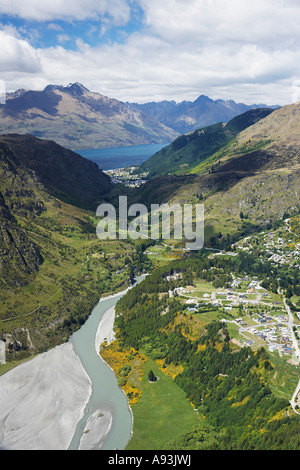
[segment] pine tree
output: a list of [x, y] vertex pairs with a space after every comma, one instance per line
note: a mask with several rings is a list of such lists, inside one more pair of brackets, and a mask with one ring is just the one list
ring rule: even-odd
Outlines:
[[155, 382], [157, 379], [154, 374], [152, 370], [151, 369], [148, 375], [148, 380], [151, 382]]

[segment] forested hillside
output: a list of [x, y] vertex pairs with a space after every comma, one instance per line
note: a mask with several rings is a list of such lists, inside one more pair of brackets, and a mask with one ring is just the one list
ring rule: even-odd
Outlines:
[[249, 347], [239, 347], [232, 339], [220, 312], [219, 319], [208, 321], [210, 312], [214, 310], [214, 306], [202, 304], [195, 309], [197, 314], [189, 313], [179, 297], [175, 295], [169, 296], [169, 292], [184, 286], [193, 285], [196, 279], [205, 279], [218, 286], [226, 286], [233, 272], [235, 276], [246, 273], [266, 278], [270, 278], [267, 286], [275, 291], [280, 283], [279, 277], [285, 280], [294, 278], [290, 285], [295, 287], [300, 283], [299, 272], [293, 271], [289, 272], [287, 268], [274, 271], [273, 267], [243, 253], [236, 257], [216, 257], [209, 260], [205, 251], [181, 261], [177, 261], [157, 269], [139, 285], [124, 296], [117, 304], [116, 329], [119, 343], [146, 354], [150, 358], [160, 363], [162, 372], [171, 366], [182, 371], [175, 376], [175, 383], [186, 393], [186, 397], [198, 411], [200, 418], [199, 425], [182, 435], [178, 432], [178, 436], [167, 445], [167, 449], [219, 449], [224, 450], [240, 449], [255, 450], [281, 449], [300, 450], [300, 417], [294, 414], [287, 399], [274, 394], [268, 380], [274, 369], [270, 356], [264, 348], [253, 350]]

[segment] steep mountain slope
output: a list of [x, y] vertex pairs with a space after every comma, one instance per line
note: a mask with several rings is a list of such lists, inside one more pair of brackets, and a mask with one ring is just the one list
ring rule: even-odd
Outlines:
[[[172, 101], [153, 102], [142, 104], [131, 104], [130, 107], [136, 110], [140, 110], [167, 126], [177, 131], [181, 134], [191, 132], [201, 127], [209, 126], [219, 122], [228, 122], [236, 116], [254, 108], [262, 108], [267, 106], [260, 104], [247, 105], [242, 103], [237, 103], [232, 100], [225, 101], [220, 99], [215, 101], [201, 94], [194, 102], [186, 101], [179, 103]], [[272, 110], [278, 106], [271, 106]]]
[[0, 259], [0, 270], [1, 284], [7, 285], [11, 287], [26, 284], [38, 271], [40, 266], [43, 262], [43, 258], [38, 244], [31, 238], [26, 230], [18, 223], [17, 219], [20, 218], [29, 220], [39, 216], [46, 211], [46, 203], [51, 201], [51, 196], [45, 192], [43, 187], [33, 171], [25, 167], [7, 144], [0, 142], [0, 186], [0, 244], [1, 248]]
[[50, 205], [53, 210], [59, 212], [60, 203], [56, 197], [66, 202], [74, 202], [79, 205], [95, 209], [111, 188], [110, 179], [99, 170], [97, 166], [74, 153], [59, 146], [53, 142], [43, 141], [31, 136], [5, 135], [0, 137], [0, 244], [1, 248], [0, 261], [0, 273], [2, 282], [11, 282], [15, 285], [25, 283], [35, 275], [43, 261], [39, 245], [30, 236], [28, 231], [21, 226], [20, 220], [30, 221], [43, 217]]
[[[38, 272], [39, 267], [44, 261], [38, 246], [16, 222], [16, 220], [6, 203], [2, 193], [0, 191], [0, 280], [0, 284], [10, 285], [12, 280], [15, 286], [22, 285], [24, 281], [29, 279]], [[24, 189], [21, 184], [19, 191], [20, 196], [25, 195], [28, 202], [29, 190]], [[20, 210], [20, 203], [17, 209]]]
[[[96, 235], [95, 203], [103, 201], [111, 187], [110, 180], [92, 163], [52, 142], [44, 141], [30, 136], [6, 135], [0, 138], [0, 340], [5, 341], [7, 360], [20, 359], [38, 351], [43, 351], [66, 340], [71, 333], [82, 325], [103, 293], [123, 289], [129, 285], [132, 273], [139, 268], [141, 260], [138, 256], [134, 246], [124, 241], [100, 241]], [[64, 202], [70, 201], [89, 206], [89, 211]], [[124, 269], [125, 264], [133, 268]]]
[[248, 111], [234, 118], [228, 124], [218, 123], [179, 137], [173, 142], [142, 164], [139, 168], [143, 171], [149, 172], [149, 177], [178, 172], [185, 173], [192, 167], [205, 160], [223, 147], [236, 137], [238, 133], [272, 113], [272, 110], [263, 108], [264, 109], [256, 109]]
[[52, 141], [45, 141], [29, 135], [7, 134], [9, 135], [0, 135], [0, 142], [3, 148], [7, 147], [11, 151], [13, 156], [18, 162], [18, 167], [22, 167], [34, 171], [39, 180], [50, 194], [64, 201], [84, 208], [95, 209], [99, 203], [103, 200], [103, 196], [108, 194], [112, 187], [109, 177], [100, 170], [97, 165], [75, 153], [59, 145]]
[[128, 105], [117, 100], [108, 98], [99, 93], [91, 92], [78, 82], [67, 87], [52, 85], [47, 86], [43, 91], [29, 91], [21, 90], [8, 94], [6, 104], [0, 105], [0, 133], [7, 133], [31, 134], [44, 139], [53, 140], [60, 144], [73, 150], [77, 149], [112, 147], [150, 143], [159, 143], [170, 142], [179, 134], [139, 111], [130, 109]]
[[[274, 111], [263, 119], [239, 133], [226, 145], [214, 153], [214, 150], [206, 156], [205, 164], [199, 164], [189, 171], [189, 175], [161, 177], [152, 179], [135, 195], [136, 199], [141, 199], [146, 201], [147, 195], [151, 194], [151, 200], [155, 200], [158, 194], [161, 202], [202, 202], [205, 207], [206, 241], [215, 235], [228, 233], [232, 235], [241, 231], [245, 233], [255, 226], [263, 227], [280, 219], [287, 214], [294, 214], [300, 211], [300, 195], [299, 191], [300, 173], [300, 102]], [[183, 147], [181, 158], [182, 163], [185, 156]], [[175, 151], [172, 156], [176, 159], [177, 155]], [[169, 157], [172, 162], [171, 151]]]
[[282, 107], [274, 111], [274, 114], [257, 123], [253, 126], [241, 134], [238, 139], [239, 145], [244, 144], [250, 140], [252, 141], [260, 141], [266, 138], [272, 140], [273, 143], [271, 147], [272, 149], [276, 143], [281, 146], [298, 147], [300, 142], [300, 101], [291, 105]]

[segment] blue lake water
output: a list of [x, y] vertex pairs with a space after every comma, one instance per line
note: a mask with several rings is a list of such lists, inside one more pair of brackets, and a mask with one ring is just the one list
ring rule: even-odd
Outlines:
[[167, 142], [163, 144], [147, 144], [143, 145], [100, 149], [89, 149], [76, 151], [81, 156], [94, 162], [103, 170], [108, 170], [139, 165], [145, 161], [168, 144]]

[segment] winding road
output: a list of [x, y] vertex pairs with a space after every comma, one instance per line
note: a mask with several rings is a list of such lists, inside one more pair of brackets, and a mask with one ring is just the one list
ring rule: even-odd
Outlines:
[[[282, 296], [283, 300], [284, 306], [289, 318], [288, 326], [292, 340], [294, 351], [295, 349], [295, 354], [298, 360], [300, 360], [300, 354], [298, 342], [296, 337], [295, 336], [293, 328], [294, 324], [294, 320], [293, 315], [284, 295]], [[300, 414], [300, 413], [296, 408], [296, 407], [298, 400], [298, 395], [300, 391], [300, 378], [299, 381], [295, 391], [290, 402], [293, 409], [295, 413]]]

